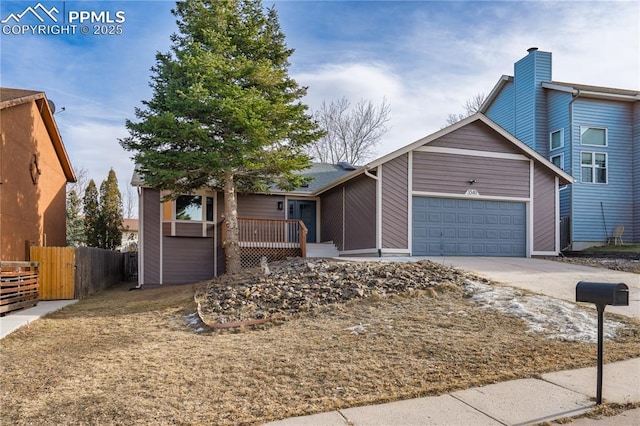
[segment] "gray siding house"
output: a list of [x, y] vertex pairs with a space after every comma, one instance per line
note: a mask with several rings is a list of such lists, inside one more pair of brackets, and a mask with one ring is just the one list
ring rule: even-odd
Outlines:
[[[482, 114], [477, 114], [358, 168], [334, 165], [315, 165], [308, 173], [316, 178], [308, 187], [287, 193], [274, 191], [270, 194], [239, 195], [238, 217], [277, 220], [302, 220], [309, 230], [306, 240], [311, 243], [332, 242], [342, 256], [508, 256], [557, 255], [560, 250], [560, 189], [573, 182], [573, 178]], [[148, 188], [134, 176], [134, 184], [140, 185], [140, 284], [202, 281], [223, 272], [223, 250], [220, 231], [222, 204], [222, 195], [206, 191], [184, 197], [200, 197], [191, 215], [186, 215], [182, 198], [162, 204], [160, 191]]]

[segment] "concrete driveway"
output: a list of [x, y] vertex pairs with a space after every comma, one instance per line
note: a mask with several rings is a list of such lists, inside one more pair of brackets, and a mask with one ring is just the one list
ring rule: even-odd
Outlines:
[[[606, 269], [532, 258], [450, 257], [427, 257], [426, 259], [442, 264], [459, 268], [479, 275], [494, 281], [569, 301], [575, 302], [575, 292], [576, 284], [580, 281], [585, 281], [615, 283], [625, 283], [629, 288], [629, 307], [618, 307], [608, 306], [605, 311], [636, 318], [640, 318], [640, 275]], [[593, 304], [585, 304], [593, 307]]]

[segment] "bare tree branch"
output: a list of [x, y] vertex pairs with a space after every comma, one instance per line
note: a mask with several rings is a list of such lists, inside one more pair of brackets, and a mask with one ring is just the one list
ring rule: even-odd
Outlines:
[[130, 184], [126, 186], [126, 191], [123, 198], [123, 214], [124, 218], [130, 218], [134, 217], [134, 209], [136, 206], [136, 200], [137, 194], [133, 190]]
[[324, 137], [309, 145], [307, 153], [317, 161], [329, 163], [347, 162], [354, 165], [367, 161], [375, 156], [375, 149], [382, 137], [389, 129], [387, 125], [389, 120], [390, 108], [385, 97], [379, 106], [374, 106], [372, 102], [361, 99], [353, 108], [347, 98], [343, 97], [330, 103], [323, 102], [320, 108], [315, 112], [314, 116], [319, 125], [325, 132]]
[[486, 99], [486, 95], [483, 93], [478, 93], [470, 98], [466, 100], [462, 106], [464, 110], [464, 113], [454, 114], [449, 114], [445, 121], [446, 125], [445, 127], [454, 124], [459, 121], [460, 121], [469, 116], [474, 114], [479, 111]]

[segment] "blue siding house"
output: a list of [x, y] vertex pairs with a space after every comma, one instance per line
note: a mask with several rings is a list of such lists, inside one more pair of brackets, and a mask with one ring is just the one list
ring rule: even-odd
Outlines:
[[491, 92], [480, 111], [506, 130], [574, 177], [575, 183], [564, 188], [560, 194], [560, 217], [570, 223], [566, 249], [578, 250], [608, 243], [616, 226], [624, 226], [623, 241], [628, 242], [640, 242], [640, 91], [628, 90], [552, 81], [552, 54], [531, 47], [526, 56], [514, 64], [514, 76], [503, 75]]

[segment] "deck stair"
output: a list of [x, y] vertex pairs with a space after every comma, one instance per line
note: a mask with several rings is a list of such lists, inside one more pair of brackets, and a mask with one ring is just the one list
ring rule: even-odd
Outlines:
[[307, 243], [307, 258], [326, 258], [337, 257], [339, 256], [339, 252], [333, 242], [326, 242], [322, 243]]

